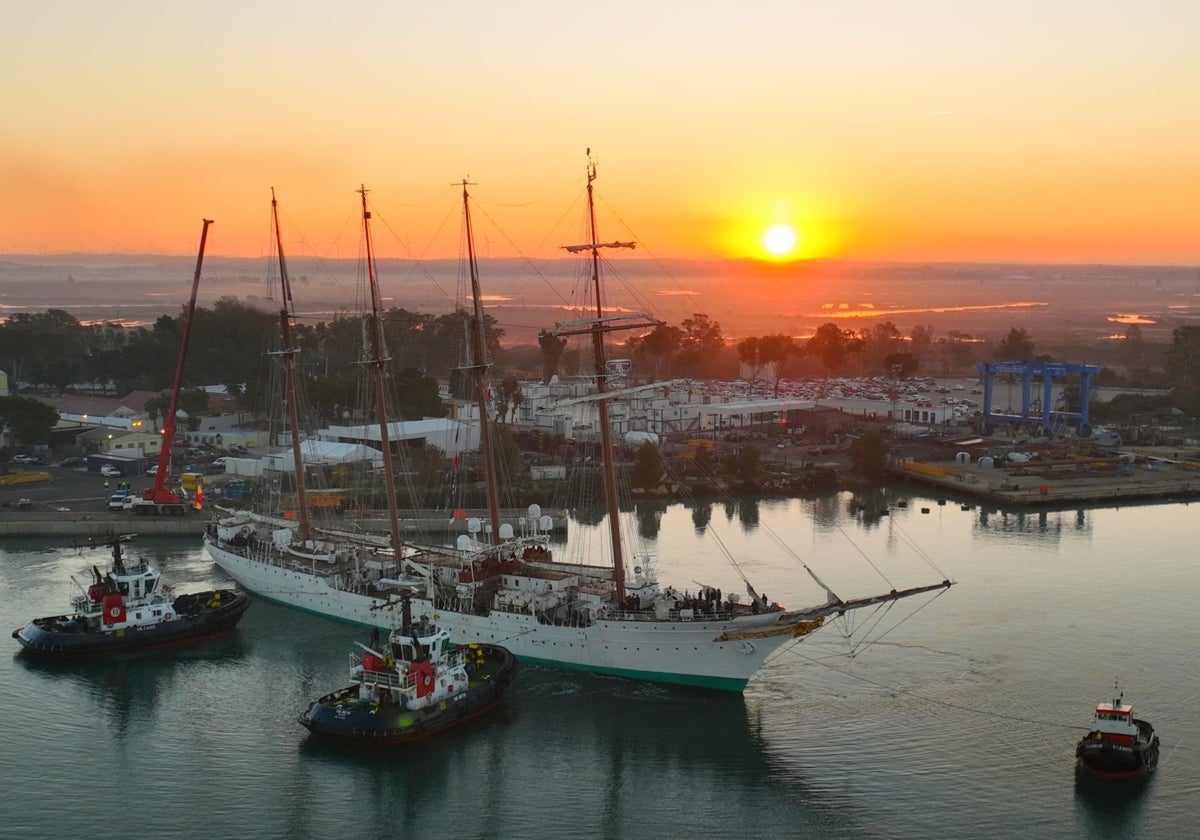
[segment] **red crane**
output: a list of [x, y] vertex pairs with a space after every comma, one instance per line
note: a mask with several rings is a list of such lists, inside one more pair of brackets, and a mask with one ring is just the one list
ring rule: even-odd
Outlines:
[[204, 219], [194, 277], [181, 340], [169, 408], [165, 418], [155, 480], [153, 486], [144, 490], [141, 498], [134, 503], [132, 510], [138, 514], [162, 514], [183, 516], [188, 501], [183, 494], [170, 486], [168, 479], [168, 468], [176, 426], [176, 416], [184, 366], [195, 309], [208, 228], [212, 220]]

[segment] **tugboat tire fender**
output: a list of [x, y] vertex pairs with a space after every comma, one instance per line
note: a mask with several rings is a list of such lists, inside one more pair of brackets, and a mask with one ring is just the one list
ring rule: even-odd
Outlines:
[[166, 612], [163, 616], [164, 621], [171, 621], [174, 617], [172, 613], [170, 612]]

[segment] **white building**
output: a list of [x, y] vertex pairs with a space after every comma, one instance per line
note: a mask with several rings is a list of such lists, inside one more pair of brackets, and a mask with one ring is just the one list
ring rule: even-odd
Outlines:
[[[435, 446], [450, 456], [479, 449], [479, 429], [477, 424], [446, 418], [427, 418], [416, 421], [401, 421], [388, 423], [388, 438], [394, 445], [407, 446], [428, 445]], [[325, 441], [365, 444], [378, 452], [382, 451], [380, 428], [375, 424], [353, 426], [331, 426], [317, 432], [318, 439]]]

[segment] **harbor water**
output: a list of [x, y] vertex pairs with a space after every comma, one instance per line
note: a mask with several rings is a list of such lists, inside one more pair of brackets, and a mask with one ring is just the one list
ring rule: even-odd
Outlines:
[[[1200, 778], [1200, 671], [1195, 667], [1196, 609], [1200, 583], [1189, 504], [1173, 504], [1009, 514], [891, 491], [867, 505], [849, 493], [817, 500], [745, 500], [695, 508], [675, 504], [641, 508], [636, 523], [656, 556], [660, 582], [694, 590], [701, 585], [744, 592], [743, 582], [719, 549], [724, 546], [756, 589], [789, 608], [825, 599], [804, 564], [844, 599], [949, 578], [958, 584], [943, 594], [849, 614], [772, 658], [740, 697], [526, 666], [494, 712], [437, 738], [395, 749], [353, 749], [312, 740], [295, 718], [309, 700], [347, 683], [348, 655], [361, 630], [256, 600], [233, 635], [191, 649], [98, 662], [46, 663], [19, 653], [15, 639], [0, 661], [0, 705], [6, 746], [0, 753], [0, 838], [329, 838], [333, 837], [654, 838], [716, 835], [845, 838], [1009, 837], [1016, 838], [1174, 838], [1192, 836]], [[7, 632], [36, 616], [65, 612], [71, 584], [108, 559], [104, 549], [8, 538], [0, 549], [0, 611]], [[1110, 700], [1116, 677], [1138, 715], [1153, 722], [1163, 742], [1160, 769], [1145, 782], [1103, 784], [1075, 777], [1074, 750], [1097, 702]], [[229, 583], [194, 539], [142, 537], [130, 549], [147, 553], [180, 592]], [[569, 540], [587, 541], [605, 531], [591, 522], [570, 524]]]

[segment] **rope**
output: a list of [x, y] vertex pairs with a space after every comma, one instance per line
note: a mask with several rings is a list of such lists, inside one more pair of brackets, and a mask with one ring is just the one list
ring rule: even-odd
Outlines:
[[[793, 645], [780, 651], [790, 653], [812, 664], [823, 666], [843, 676], [855, 679], [881, 689], [910, 697], [925, 702], [993, 719], [1001, 719], [1055, 729], [1090, 731], [1090, 727], [1083, 727], [1076, 724], [1071, 725], [1055, 722], [1051, 722], [997, 712], [993, 710], [985, 710], [953, 702], [930, 697], [905, 689], [888, 685], [861, 675], [850, 673], [818, 659], [810, 657], [795, 650], [798, 645]], [[800, 638], [797, 642], [803, 642], [805, 638]]]

